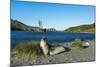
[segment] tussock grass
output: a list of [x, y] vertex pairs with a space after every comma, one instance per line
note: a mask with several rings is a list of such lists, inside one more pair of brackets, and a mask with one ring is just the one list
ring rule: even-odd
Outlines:
[[33, 41], [24, 41], [17, 45], [14, 49], [14, 50], [16, 53], [16, 57], [19, 58], [26, 58], [24, 57], [29, 58], [35, 58], [42, 54], [41, 51], [39, 44], [39, 43], [32, 40]]
[[76, 40], [70, 44], [69, 47], [69, 48], [73, 49], [74, 48], [81, 48], [82, 47], [81, 42], [82, 42], [81, 39], [77, 38], [78, 39], [74, 39]]

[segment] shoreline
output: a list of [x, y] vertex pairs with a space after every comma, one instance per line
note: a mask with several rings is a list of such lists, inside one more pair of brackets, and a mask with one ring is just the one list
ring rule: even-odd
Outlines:
[[34, 60], [30, 59], [26, 59], [26, 58], [23, 60], [19, 59], [21, 60], [15, 60], [17, 59], [13, 56], [12, 55], [11, 53], [11, 66], [22, 66], [26, 65], [24, 66], [33, 65], [38, 65], [51, 64], [66, 63], [80, 62], [84, 62], [95, 61], [95, 41], [89, 41], [90, 45], [88, 48], [80, 49], [71, 49], [70, 51], [66, 51], [56, 55], [51, 56], [53, 55], [48, 56], [50, 55], [46, 56], [42, 55], [35, 59]]
[[[45, 31], [48, 32], [61, 32], [72, 33], [91, 33], [95, 34], [95, 32], [73, 32], [61, 31]], [[31, 32], [38, 32], [40, 31], [31, 31], [19, 30], [11, 30], [11, 32], [16, 31], [20, 31]], [[44, 33], [45, 33], [46, 32], [44, 32]], [[41, 32], [40, 32], [40, 33], [41, 33]], [[43, 32], [42, 32], [42, 33], [43, 33]]]

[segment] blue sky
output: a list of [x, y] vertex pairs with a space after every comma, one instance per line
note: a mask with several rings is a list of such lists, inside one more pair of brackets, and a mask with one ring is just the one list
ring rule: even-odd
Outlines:
[[75, 26], [85, 24], [90, 24], [95, 22], [95, 17], [94, 19], [95, 13], [95, 6], [78, 5], [68, 4], [59, 4], [49, 3], [33, 2], [23, 2], [11, 0], [11, 17], [12, 19], [20, 21], [28, 25], [34, 26], [38, 26], [38, 21], [41, 20], [43, 24], [43, 27], [46, 28], [56, 28], [58, 30], [63, 30], [72, 26]]

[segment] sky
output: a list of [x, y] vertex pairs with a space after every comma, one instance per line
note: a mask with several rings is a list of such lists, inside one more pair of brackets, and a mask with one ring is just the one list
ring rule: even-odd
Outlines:
[[38, 26], [38, 21], [41, 20], [44, 28], [54, 28], [58, 30], [65, 30], [65, 29], [70, 27], [75, 26], [86, 24], [91, 24], [95, 22], [95, 6], [89, 5], [81, 5], [69, 4], [65, 4], [51, 3], [35, 2], [28, 2], [11, 0], [11, 19], [17, 20], [24, 23], [25, 24], [33, 26]]

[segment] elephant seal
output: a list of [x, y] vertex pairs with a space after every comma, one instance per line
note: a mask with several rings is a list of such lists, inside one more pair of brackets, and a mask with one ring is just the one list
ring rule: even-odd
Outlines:
[[67, 50], [65, 48], [61, 46], [58, 46], [56, 47], [52, 50], [50, 50], [50, 55], [55, 55], [63, 52]]
[[49, 53], [49, 49], [48, 42], [47, 38], [42, 38], [40, 42], [40, 46], [44, 54], [44, 55], [48, 55]]

